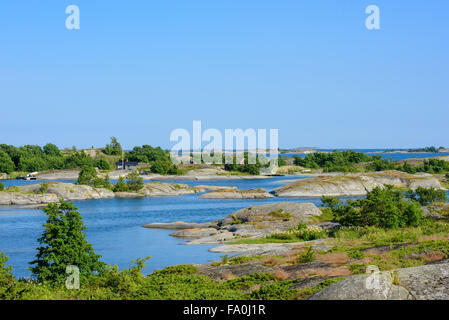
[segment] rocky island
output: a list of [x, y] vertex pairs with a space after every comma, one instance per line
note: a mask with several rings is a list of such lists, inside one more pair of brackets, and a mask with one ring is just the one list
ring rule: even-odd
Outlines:
[[361, 196], [365, 195], [376, 187], [382, 187], [386, 185], [390, 185], [415, 189], [420, 186], [427, 188], [432, 187], [441, 189], [442, 187], [438, 179], [434, 178], [431, 174], [417, 174], [413, 175], [397, 171], [387, 171], [385, 172], [361, 173], [334, 175], [336, 174], [318, 176], [313, 178], [301, 179], [287, 184], [272, 191], [273, 194], [279, 197], [311, 197], [334, 196]]

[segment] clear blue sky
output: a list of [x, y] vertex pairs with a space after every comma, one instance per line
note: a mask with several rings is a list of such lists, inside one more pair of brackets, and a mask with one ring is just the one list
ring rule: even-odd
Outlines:
[[[279, 147], [299, 146], [371, 148], [390, 147], [449, 146], [449, 0], [412, 1], [355, 0], [178, 0], [141, 1], [57, 0], [47, 1], [1, 0], [0, 5], [0, 142], [17, 145], [55, 143], [61, 147], [104, 146], [114, 134], [126, 148], [143, 144], [170, 146], [169, 134], [175, 128], [191, 129], [193, 120], [201, 120], [205, 128], [279, 128]], [[371, 32], [365, 28], [365, 7], [371, 4], [379, 5], [381, 12], [381, 30]], [[78, 4], [81, 15], [81, 30], [70, 31], [65, 28], [66, 5]]]

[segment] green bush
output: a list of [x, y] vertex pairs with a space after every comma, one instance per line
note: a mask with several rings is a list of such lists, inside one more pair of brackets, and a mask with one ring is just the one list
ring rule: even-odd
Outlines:
[[383, 228], [396, 228], [408, 226], [417, 226], [422, 222], [423, 216], [423, 212], [419, 203], [411, 199], [406, 199], [406, 194], [403, 190], [387, 185], [384, 189], [377, 187], [367, 194], [367, 198], [355, 200], [348, 200], [345, 205], [339, 200], [322, 199], [323, 203], [329, 206], [335, 216], [340, 223], [345, 226], [375, 226]]
[[140, 190], [144, 187], [143, 179], [140, 176], [138, 170], [134, 171], [127, 175], [126, 182], [130, 191], [136, 191], [136, 192]]
[[129, 191], [129, 187], [125, 182], [124, 178], [123, 177], [119, 177], [119, 179], [117, 183], [113, 186], [113, 191], [116, 192], [125, 192]]
[[3, 251], [0, 251], [0, 299], [5, 299], [7, 293], [15, 283], [15, 278], [12, 274], [12, 266], [6, 266], [6, 264], [9, 259], [10, 258], [6, 256]]
[[302, 264], [300, 263], [304, 263], [313, 262], [315, 259], [315, 253], [313, 248], [312, 247], [308, 247], [306, 251], [300, 255], [297, 259], [297, 263]]
[[99, 159], [94, 161], [93, 166], [98, 168], [100, 170], [110, 170], [111, 166], [110, 168], [110, 163], [103, 159]]
[[48, 189], [49, 189], [49, 185], [48, 182], [44, 182], [41, 184], [40, 193], [47, 193]]
[[8, 173], [8, 174], [14, 171], [15, 169], [15, 165], [8, 154], [4, 151], [0, 149], [0, 173]]
[[348, 150], [346, 151], [334, 151], [330, 153], [318, 152], [306, 155], [304, 158], [297, 156], [295, 157], [294, 164], [300, 166], [313, 169], [323, 168], [323, 172], [354, 172], [358, 170], [354, 165], [358, 163], [371, 161], [377, 158], [374, 158], [363, 153], [358, 153], [352, 150]]
[[4, 191], [5, 187], [4, 189], [4, 185], [1, 181], [0, 184], [0, 191]]
[[444, 202], [447, 200], [447, 196], [445, 190], [440, 189], [436, 189], [432, 187], [430, 188], [424, 188], [420, 186], [413, 192], [410, 191], [408, 194], [409, 197], [414, 200], [419, 202], [422, 206], [425, 206], [431, 204], [435, 202]]

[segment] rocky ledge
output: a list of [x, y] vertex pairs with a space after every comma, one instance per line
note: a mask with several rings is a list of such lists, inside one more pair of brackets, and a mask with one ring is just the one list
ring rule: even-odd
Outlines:
[[428, 188], [431, 187], [443, 189], [439, 181], [431, 175], [423, 174], [413, 175], [397, 171], [389, 171], [387, 172], [350, 174], [334, 176], [321, 176], [314, 178], [297, 180], [272, 191], [273, 194], [280, 197], [306, 197], [339, 196], [363, 196], [376, 187], [382, 187], [388, 184], [390, 185], [406, 187], [414, 189], [420, 186]]
[[263, 189], [234, 190], [219, 189], [221, 190], [212, 191], [199, 196], [199, 198], [206, 199], [258, 199], [271, 198], [274, 196], [269, 193]]
[[88, 186], [69, 183], [53, 182], [47, 182], [45, 189], [42, 184], [35, 184], [16, 187], [7, 191], [0, 192], [0, 205], [33, 205], [46, 204], [56, 202], [60, 199], [67, 201], [87, 200], [94, 199], [123, 198], [150, 197], [175, 196], [197, 193], [224, 188], [228, 190], [233, 187], [206, 186], [196, 187], [191, 187], [185, 184], [156, 182], [145, 183], [143, 188], [137, 192], [114, 192], [105, 188], [95, 188]]
[[446, 263], [435, 264], [416, 267], [399, 269], [392, 271], [385, 271], [381, 272], [376, 269], [371, 270], [371, 273], [365, 275], [349, 277], [326, 288], [315, 294], [308, 299], [313, 300], [449, 300], [449, 264], [446, 260]]
[[219, 244], [242, 237], [247, 238], [256, 238], [265, 236], [270, 234], [274, 231], [281, 231], [296, 227], [299, 222], [307, 222], [313, 217], [323, 214], [314, 204], [310, 203], [281, 202], [281, 203], [268, 204], [260, 206], [253, 206], [238, 210], [222, 219], [215, 222], [204, 223], [200, 224], [180, 222], [168, 223], [164, 224], [158, 223], [148, 224], [143, 227], [150, 228], [161, 228], [179, 230], [171, 234], [175, 237], [195, 239], [185, 244]]

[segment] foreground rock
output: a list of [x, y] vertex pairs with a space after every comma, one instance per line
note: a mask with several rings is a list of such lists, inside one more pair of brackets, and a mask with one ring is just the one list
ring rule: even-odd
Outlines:
[[272, 198], [273, 196], [263, 189], [236, 190], [228, 190], [222, 189], [203, 194], [198, 198], [207, 199], [257, 199]]
[[310, 297], [311, 300], [416, 300], [449, 300], [449, 262], [440, 264], [428, 265], [410, 268], [399, 269], [395, 271], [374, 272], [368, 275], [350, 277], [326, 288]]
[[307, 247], [311, 247], [316, 250], [320, 250], [327, 251], [333, 247], [329, 239], [320, 239], [316, 240], [294, 243], [275, 243], [253, 244], [236, 244], [224, 245], [212, 248], [208, 251], [213, 252], [228, 254], [233, 254], [236, 256], [250, 256], [273, 255], [282, 255], [287, 254], [293, 251], [298, 251]]
[[397, 171], [388, 171], [388, 172], [353, 174], [334, 176], [325, 176], [308, 179], [302, 179], [288, 184], [278, 188], [273, 191], [276, 196], [283, 197], [311, 197], [334, 196], [363, 196], [376, 187], [382, 187], [388, 184], [390, 185], [406, 187], [414, 189], [420, 186], [426, 188], [433, 187], [438, 189], [442, 189], [440, 182], [431, 175], [413, 175]]

